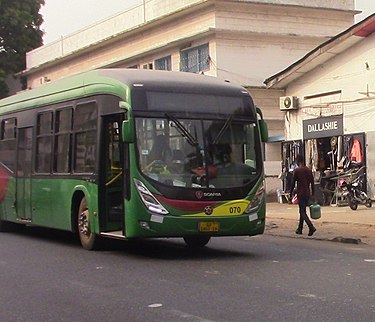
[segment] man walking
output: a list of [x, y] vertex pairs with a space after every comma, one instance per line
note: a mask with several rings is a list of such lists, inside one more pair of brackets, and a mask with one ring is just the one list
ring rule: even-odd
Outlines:
[[290, 196], [291, 195], [297, 182], [297, 194], [299, 209], [300, 218], [299, 219], [299, 224], [295, 234], [302, 234], [304, 220], [309, 228], [308, 236], [312, 236], [316, 230], [309, 218], [306, 211], [307, 205], [309, 200], [311, 196], [314, 196], [314, 180], [312, 172], [304, 163], [303, 156], [299, 154], [296, 158], [296, 162], [298, 166], [293, 173], [293, 177]]

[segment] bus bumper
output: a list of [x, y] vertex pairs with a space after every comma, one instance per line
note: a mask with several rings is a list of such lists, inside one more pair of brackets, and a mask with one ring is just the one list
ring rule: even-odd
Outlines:
[[265, 206], [261, 206], [257, 212], [239, 216], [201, 217], [194, 217], [172, 216], [150, 215], [150, 220], [143, 220], [139, 219], [135, 225], [131, 225], [132, 229], [126, 231], [127, 238], [140, 237], [181, 237], [198, 235], [219, 236], [242, 236], [246, 235], [250, 236], [262, 234], [265, 228]]

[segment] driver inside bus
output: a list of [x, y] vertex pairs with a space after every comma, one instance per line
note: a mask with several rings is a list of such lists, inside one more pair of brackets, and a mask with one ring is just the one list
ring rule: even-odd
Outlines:
[[144, 171], [152, 173], [169, 173], [168, 168], [167, 170], [167, 165], [171, 163], [172, 157], [172, 152], [169, 146], [169, 142], [168, 138], [164, 135], [158, 135], [155, 139], [152, 147], [150, 152], [148, 156], [148, 160], [149, 162]]

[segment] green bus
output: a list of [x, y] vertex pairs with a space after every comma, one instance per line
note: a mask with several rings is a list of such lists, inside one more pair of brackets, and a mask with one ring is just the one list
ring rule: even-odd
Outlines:
[[260, 110], [256, 108], [249, 93], [243, 88], [208, 76], [179, 72], [127, 69], [98, 69], [47, 84], [0, 101], [0, 231], [15, 223], [77, 232], [84, 249], [95, 249], [103, 237], [126, 239], [164, 237], [182, 237], [189, 247], [202, 247], [214, 236], [234, 236], [263, 234], [265, 226], [265, 196], [262, 141], [267, 141], [267, 127]]

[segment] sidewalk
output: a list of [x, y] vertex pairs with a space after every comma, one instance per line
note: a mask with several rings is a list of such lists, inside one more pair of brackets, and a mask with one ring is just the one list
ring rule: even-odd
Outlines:
[[363, 205], [359, 205], [357, 210], [353, 211], [348, 207], [327, 206], [321, 207], [321, 211], [322, 217], [318, 220], [311, 220], [317, 229], [316, 233], [311, 237], [307, 237], [308, 229], [305, 223], [303, 235], [296, 235], [295, 231], [297, 227], [299, 218], [298, 205], [290, 204], [282, 204], [275, 202], [268, 202], [266, 208], [266, 229], [265, 234], [288, 237], [299, 238], [304, 238], [320, 240], [327, 240], [347, 243], [358, 244], [362, 243], [375, 246], [375, 205], [371, 208], [367, 208]]

